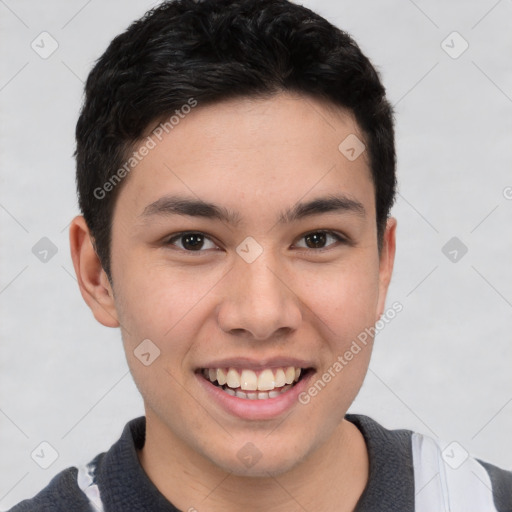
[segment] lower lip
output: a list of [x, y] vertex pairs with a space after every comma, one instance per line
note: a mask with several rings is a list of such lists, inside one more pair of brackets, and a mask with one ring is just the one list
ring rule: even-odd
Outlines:
[[300, 405], [298, 401], [298, 396], [307, 388], [307, 384], [314, 372], [310, 372], [287, 391], [274, 398], [270, 398], [261, 400], [255, 400], [245, 399], [229, 395], [220, 388], [214, 385], [200, 374], [196, 373], [197, 379], [208, 395], [222, 408], [229, 413], [240, 418], [250, 420], [266, 420], [275, 418], [292, 408], [296, 404]]

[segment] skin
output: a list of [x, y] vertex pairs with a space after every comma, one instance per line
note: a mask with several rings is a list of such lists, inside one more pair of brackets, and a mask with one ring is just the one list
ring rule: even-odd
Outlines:
[[[278, 356], [300, 357], [314, 365], [317, 380], [349, 348], [354, 338], [381, 317], [394, 262], [396, 219], [388, 219], [382, 251], [378, 252], [373, 184], [366, 153], [350, 162], [337, 148], [350, 133], [364, 139], [351, 113], [314, 99], [283, 92], [268, 99], [237, 99], [194, 108], [136, 167], [122, 185], [114, 210], [111, 253], [112, 287], [96, 255], [86, 223], [80, 215], [73, 220], [70, 231], [72, 256], [82, 295], [100, 324], [121, 329], [128, 364], [144, 400], [147, 421], [146, 444], [138, 455], [143, 468], [162, 494], [181, 510], [218, 511], [296, 511], [301, 506], [308, 510], [352, 511], [368, 481], [369, 465], [365, 442], [358, 428], [343, 418], [365, 379], [371, 353], [372, 341], [307, 405], [296, 403], [288, 412], [270, 420], [246, 420], [227, 413], [210, 400], [193, 372], [223, 357], [247, 357], [259, 361]], [[178, 215], [142, 216], [147, 206], [169, 193], [208, 201], [237, 212], [240, 221], [234, 226], [218, 220]], [[364, 205], [365, 215], [341, 211], [318, 214], [286, 225], [277, 223], [280, 212], [299, 203], [335, 193], [340, 192]], [[146, 338], [159, 347], [161, 354], [150, 366], [142, 365], [133, 350]], [[200, 231], [208, 237], [200, 251], [185, 250], [183, 238], [168, 240], [182, 231]], [[246, 263], [235, 249], [249, 235], [264, 249], [253, 263]], [[347, 238], [347, 243], [328, 236], [321, 250], [308, 245], [307, 233], [328, 229]], [[246, 469], [236, 454], [249, 441], [263, 454], [255, 465]]]

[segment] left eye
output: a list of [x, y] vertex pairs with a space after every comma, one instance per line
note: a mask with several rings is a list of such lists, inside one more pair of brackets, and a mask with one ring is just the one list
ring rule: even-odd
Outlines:
[[[332, 232], [326, 231], [315, 231], [302, 236], [301, 239], [306, 240], [306, 249], [322, 249], [326, 247], [326, 243], [330, 237], [335, 242], [341, 242], [345, 240], [342, 237]], [[327, 246], [332, 245], [332, 244], [327, 244]]]

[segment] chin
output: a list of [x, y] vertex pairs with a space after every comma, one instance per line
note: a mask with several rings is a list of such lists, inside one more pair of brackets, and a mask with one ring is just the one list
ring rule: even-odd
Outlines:
[[205, 454], [213, 464], [227, 472], [240, 477], [262, 478], [276, 477], [288, 472], [298, 465], [306, 456], [306, 453], [298, 453], [295, 442], [288, 447], [283, 447], [282, 443], [274, 446], [270, 443], [266, 442], [266, 446], [260, 449], [256, 446], [264, 444], [246, 440], [235, 443], [242, 447], [233, 451], [233, 444], [231, 444], [228, 450], [215, 454]]

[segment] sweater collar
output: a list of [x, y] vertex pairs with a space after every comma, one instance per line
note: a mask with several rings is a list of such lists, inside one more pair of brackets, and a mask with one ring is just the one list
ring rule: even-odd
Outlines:
[[[368, 483], [356, 507], [356, 512], [365, 512], [377, 510], [381, 512], [408, 512], [414, 509], [414, 477], [410, 437], [412, 432], [405, 430], [387, 430], [374, 420], [366, 416], [353, 414], [348, 414], [344, 417], [356, 426], [362, 433], [368, 450], [370, 470]], [[157, 512], [180, 512], [160, 492], [146, 474], [138, 459], [137, 451], [143, 447], [145, 442], [146, 420], [142, 415], [127, 423], [120, 438], [104, 456], [97, 469], [96, 482], [99, 486], [102, 500], [108, 511], [111, 507], [128, 512], [146, 510]]]

